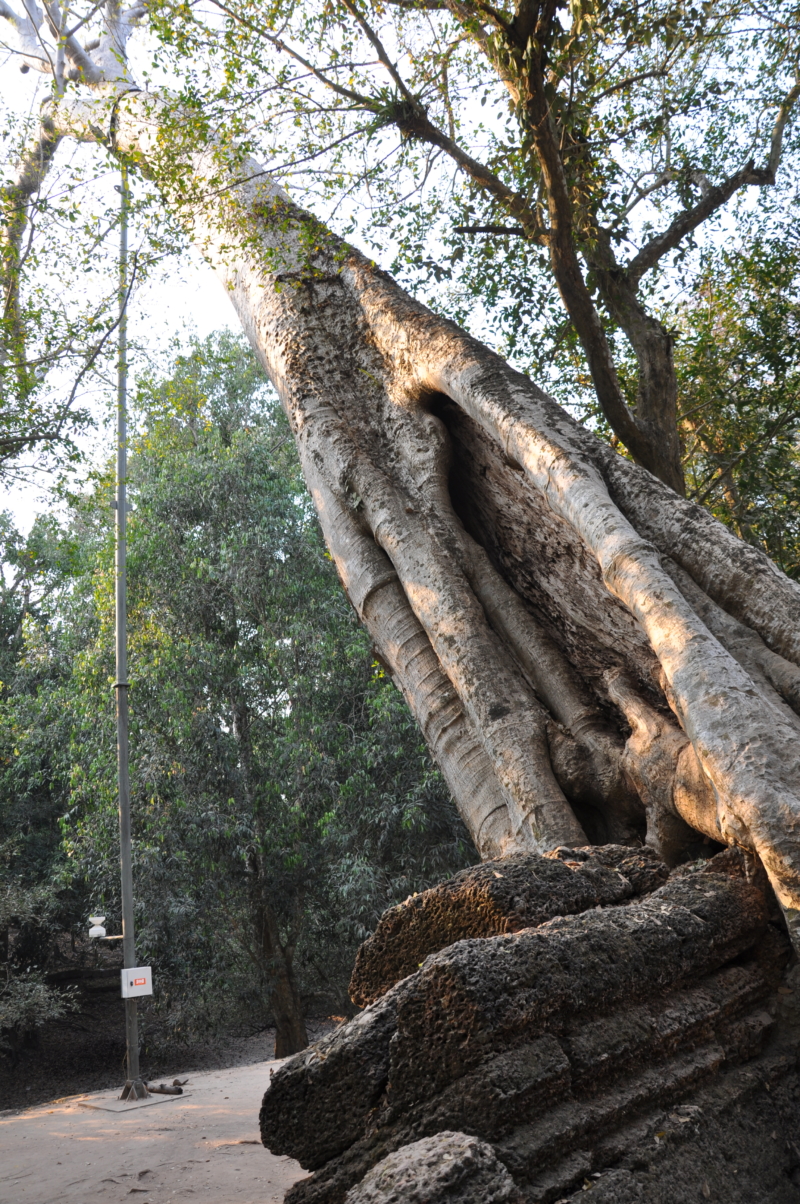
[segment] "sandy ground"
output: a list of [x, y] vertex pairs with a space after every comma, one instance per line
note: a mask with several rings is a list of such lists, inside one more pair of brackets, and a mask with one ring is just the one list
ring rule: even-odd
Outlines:
[[202, 1204], [281, 1204], [285, 1190], [305, 1173], [293, 1159], [269, 1155], [258, 1139], [258, 1112], [271, 1068], [281, 1063], [271, 1061], [190, 1075], [183, 1097], [161, 1097], [157, 1103], [135, 1105], [122, 1111], [109, 1111], [85, 1105], [114, 1104], [114, 1095], [107, 1093], [78, 1096], [14, 1113], [0, 1113], [0, 1204], [118, 1204], [162, 1204], [166, 1200]]

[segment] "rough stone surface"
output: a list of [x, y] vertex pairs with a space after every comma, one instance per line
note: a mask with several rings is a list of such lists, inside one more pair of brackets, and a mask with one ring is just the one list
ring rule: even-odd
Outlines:
[[696, 874], [693, 879], [679, 878], [630, 906], [603, 909], [555, 919], [538, 928], [480, 941], [461, 941], [428, 959], [421, 970], [388, 993], [397, 1003], [397, 1028], [392, 1041], [390, 1074], [392, 1097], [406, 1106], [462, 1076], [492, 1052], [517, 1045], [582, 1014], [587, 1020], [622, 1004], [626, 1006], [699, 978], [750, 948], [765, 929], [767, 918], [763, 896], [743, 880], [715, 874]]
[[348, 1192], [345, 1204], [432, 1204], [440, 1201], [449, 1204], [522, 1204], [522, 1197], [505, 1167], [498, 1160], [491, 1146], [463, 1133], [445, 1131], [402, 1147], [385, 1158], [366, 1175], [362, 1182]]
[[790, 1056], [766, 1055], [719, 1078], [672, 1108], [650, 1111], [610, 1142], [579, 1151], [570, 1170], [566, 1160], [549, 1170], [549, 1190], [544, 1190], [544, 1176], [527, 1190], [527, 1200], [546, 1203], [587, 1204], [586, 1188], [591, 1184], [588, 1200], [595, 1204], [719, 1204], [800, 1204], [800, 1078]]
[[[549, 921], [514, 934], [459, 941], [435, 954], [352, 1021], [278, 1070], [261, 1108], [262, 1141], [274, 1152], [289, 1154], [317, 1173], [293, 1186], [286, 1204], [340, 1204], [387, 1157], [437, 1134], [458, 1132], [490, 1144], [528, 1204], [551, 1204], [592, 1185], [591, 1176], [625, 1168], [634, 1178], [619, 1180], [625, 1191], [643, 1191], [638, 1166], [623, 1160], [644, 1141], [660, 1151], [667, 1120], [715, 1085], [727, 1084], [725, 1099], [737, 1098], [745, 1129], [756, 1082], [786, 1083], [795, 1055], [774, 1052], [776, 1014], [796, 1011], [793, 1033], [800, 1036], [800, 1013], [792, 985], [779, 988], [790, 950], [783, 930], [770, 922], [766, 899], [740, 854], [727, 852], [703, 866], [678, 871], [653, 894]], [[769, 1109], [768, 1084], [761, 1089], [780, 1144], [800, 1128], [800, 1103], [788, 1098], [784, 1115]], [[785, 1181], [779, 1177], [763, 1200], [783, 1204]], [[553, 860], [582, 861], [577, 852], [561, 850]], [[429, 1204], [446, 1204], [445, 1190], [425, 1197]], [[674, 1183], [688, 1181], [689, 1170], [681, 1170]]]
[[609, 844], [575, 849], [560, 847], [544, 855], [549, 859], [557, 859], [575, 868], [580, 868], [580, 863], [584, 863], [584, 872], [590, 869], [590, 862], [615, 869], [630, 882], [633, 895], [641, 895], [649, 893], [664, 885], [669, 876], [669, 869], [654, 850], [646, 846], [633, 847], [622, 845]]
[[374, 1002], [399, 981], [416, 971], [428, 956], [462, 939], [495, 936], [537, 926], [557, 916], [576, 914], [598, 906], [606, 906], [656, 889], [665, 883], [669, 871], [651, 849], [612, 845], [585, 849], [559, 849], [547, 858], [536, 854], [520, 854], [470, 867], [445, 883], [414, 896], [383, 914], [374, 934], [360, 947], [350, 985], [351, 999], [361, 1007]]
[[286, 1153], [290, 1145], [302, 1150], [301, 1164], [311, 1170], [321, 1166], [345, 1150], [363, 1134], [367, 1118], [384, 1093], [389, 1070], [389, 1045], [396, 1028], [396, 1000], [387, 997], [298, 1054], [271, 1075], [270, 1089], [265, 1096], [259, 1116], [263, 1143], [277, 1152]]

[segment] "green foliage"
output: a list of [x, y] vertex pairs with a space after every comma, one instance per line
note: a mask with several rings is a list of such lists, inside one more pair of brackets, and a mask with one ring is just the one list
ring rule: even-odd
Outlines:
[[[104, 405], [108, 374], [117, 357], [119, 224], [120, 200], [112, 182], [118, 179], [118, 162], [108, 154], [62, 144], [39, 187], [28, 197], [12, 183], [25, 164], [38, 163], [42, 92], [21, 112], [13, 112], [10, 97], [0, 96], [0, 160], [10, 180], [0, 180], [0, 481], [43, 465], [65, 467], [80, 462], [87, 435]], [[130, 208], [129, 306], [133, 309], [137, 291], [170, 253], [185, 245], [185, 235], [165, 212], [158, 189], [134, 175]]]
[[[182, 241], [158, 199], [166, 195], [178, 218], [202, 200], [192, 189], [189, 155], [214, 130], [221, 177], [248, 152], [258, 155], [301, 203], [307, 203], [341, 231], [371, 244], [414, 291], [494, 343], [607, 438], [612, 433], [598, 411], [582, 350], [557, 293], [546, 246], [511, 235], [470, 233], [483, 224], [519, 227], [501, 192], [510, 192], [542, 226], [549, 221], [542, 175], [525, 109], [526, 74], [538, 50], [534, 39], [520, 45], [513, 8], [421, 3], [385, 5], [242, 0], [206, 8], [161, 0], [148, 5], [148, 20], [157, 36], [152, 67], [167, 70], [176, 85], [174, 114], [159, 114], [164, 127], [151, 169], [159, 181], [144, 181], [134, 170], [138, 276]], [[595, 0], [558, 5], [536, 30], [546, 40], [547, 100], [558, 129], [571, 201], [576, 249], [588, 268], [604, 243], [625, 263], [649, 237], [745, 163], [767, 165], [776, 120], [796, 81], [800, 51], [794, 0], [699, 4], [668, 0], [645, 6]], [[60, 160], [47, 188], [32, 201], [34, 236], [22, 265], [24, 324], [29, 335], [28, 384], [17, 389], [8, 366], [8, 395], [0, 416], [0, 461], [4, 422], [26, 435], [55, 400], [35, 373], [54, 367], [72, 372], [111, 331], [115, 213], [107, 195], [80, 202], [93, 172], [86, 157], [74, 156], [68, 167]], [[651, 311], [666, 318], [688, 346], [705, 338], [684, 298], [702, 295], [716, 251], [723, 241], [749, 259], [760, 241], [777, 247], [797, 210], [797, 99], [789, 103], [777, 184], [764, 190], [742, 189], [659, 262], [642, 288]], [[716, 452], [687, 426], [687, 474], [700, 498], [712, 483], [711, 466], [742, 452], [751, 465], [757, 447], [770, 462], [764, 471], [738, 473], [738, 488], [754, 490], [753, 501], [723, 503], [715, 486], [706, 499], [722, 517], [769, 548], [782, 564], [796, 563], [776, 513], [793, 502], [786, 490], [793, 463], [788, 427], [771, 428], [783, 403], [774, 399], [754, 413], [752, 398], [734, 425], [724, 418]], [[419, 136], [426, 122], [494, 175], [499, 192], [455, 167], [442, 145]], [[683, 413], [691, 412], [711, 361], [679, 351]], [[603, 318], [630, 404], [636, 401], [636, 370], [619, 330], [607, 313]], [[31, 128], [8, 118], [2, 131], [11, 163], [30, 139]], [[753, 344], [764, 351], [753, 370], [766, 381], [770, 353], [760, 335]], [[738, 381], [723, 382], [723, 359], [712, 370], [730, 397], [742, 398]], [[72, 290], [91, 273], [96, 288]]]
[[0, 1051], [14, 1053], [18, 1044], [29, 1034], [49, 1022], [76, 1010], [77, 1006], [74, 990], [59, 991], [47, 985], [41, 972], [28, 970], [12, 978], [8, 973], [5, 982], [0, 982]]
[[689, 300], [677, 309], [679, 337], [676, 358], [681, 385], [682, 423], [687, 450], [690, 494], [706, 504], [744, 539], [759, 544], [788, 575], [800, 577], [800, 257], [796, 238], [758, 240], [750, 251], [720, 251], [709, 255]]
[[[160, 55], [184, 82], [186, 102], [241, 138], [302, 200], [385, 252], [396, 249], [394, 269], [458, 318], [490, 332], [518, 361], [546, 368], [551, 359], [540, 341], [554, 337], [564, 315], [550, 322], [554, 293], [546, 249], [509, 236], [476, 236], [457, 227], [488, 223], [515, 225], [503, 197], [460, 170], [441, 148], [412, 135], [421, 115], [547, 221], [541, 173], [525, 111], [526, 72], [536, 48], [533, 39], [524, 53], [514, 43], [514, 7], [449, 6], [430, 3], [389, 5], [236, 0], [215, 13], [169, 0], [159, 0], [148, 9], [161, 43]], [[795, 82], [799, 48], [792, 0], [754, 6], [746, 2], [694, 4], [667, 0], [645, 6], [602, 1], [559, 6], [555, 22], [542, 10], [535, 37], [547, 37], [547, 97], [564, 151], [568, 182], [574, 189], [574, 221], [580, 248], [590, 254], [600, 227], [624, 259], [707, 188], [749, 160], [766, 163], [777, 108]], [[779, 183], [783, 204], [794, 202], [796, 124], [790, 113]], [[698, 237], [706, 243], [738, 216], [733, 211], [683, 241], [676, 260], [686, 262]], [[673, 256], [662, 265], [664, 278], [675, 279]], [[385, 58], [377, 62], [374, 39], [380, 40]]]
[[81, 923], [86, 905], [80, 883], [70, 871], [62, 846], [59, 821], [69, 803], [69, 764], [67, 755], [70, 733], [72, 659], [87, 639], [83, 618], [91, 592], [74, 588], [82, 581], [78, 541], [60, 530], [55, 519], [45, 516], [37, 520], [27, 537], [21, 537], [6, 514], [0, 518], [3, 575], [0, 587], [0, 848], [0, 1012], [1, 1047], [12, 1054], [31, 1031], [75, 1006], [71, 995], [52, 988], [44, 981], [43, 972], [57, 957], [58, 943]]
[[[225, 336], [194, 346], [169, 377], [142, 383], [130, 460], [129, 623], [134, 870], [139, 957], [156, 967], [161, 1013], [176, 1034], [238, 1020], [264, 1020], [276, 966], [261, 937], [258, 916], [271, 914], [307, 1001], [342, 1008], [355, 947], [387, 906], [475, 859], [465, 832], [400, 695], [379, 666], [341, 590], [317, 526], [284, 416], [242, 343]], [[51, 613], [25, 625], [15, 688], [0, 699], [0, 739], [5, 732], [9, 751], [0, 815], [13, 813], [12, 783], [26, 781], [30, 806], [36, 780], [50, 779], [45, 797], [62, 815], [60, 840], [51, 855], [86, 912], [97, 907], [115, 932], [119, 918], [113, 663], [113, 538], [108, 479], [99, 478], [91, 495], [74, 497], [68, 526], [52, 544], [51, 560], [67, 557], [72, 575], [48, 601]], [[53, 841], [55, 825], [38, 824]]]

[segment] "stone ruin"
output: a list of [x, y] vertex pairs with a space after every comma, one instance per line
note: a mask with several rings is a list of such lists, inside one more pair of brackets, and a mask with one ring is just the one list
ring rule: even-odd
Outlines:
[[478, 865], [388, 911], [358, 954], [350, 992], [364, 1011], [274, 1071], [260, 1114], [262, 1141], [273, 1153], [292, 1156], [313, 1173], [289, 1189], [286, 1204], [563, 1204], [586, 1197], [607, 1204], [680, 1204], [711, 1199], [731, 1204], [800, 1204], [800, 974], [765, 878], [751, 859], [734, 849], [670, 872], [649, 849], [607, 846], [514, 856]]

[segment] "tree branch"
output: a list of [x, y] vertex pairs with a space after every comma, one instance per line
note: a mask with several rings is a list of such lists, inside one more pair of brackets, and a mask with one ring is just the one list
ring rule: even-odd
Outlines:
[[0, 316], [0, 372], [10, 363], [14, 364], [21, 392], [25, 395], [31, 386], [26, 361], [19, 297], [21, 264], [21, 249], [28, 216], [28, 203], [39, 192], [53, 159], [59, 140], [47, 122], [43, 121], [36, 141], [22, 156], [15, 178], [0, 190], [0, 294], [2, 309]]
[[378, 36], [358, 10], [352, 0], [342, 0], [343, 5], [360, 27], [374, 48], [382, 65], [387, 70], [402, 96], [412, 104], [416, 103], [415, 98], [406, 85], [395, 64], [392, 63], [381, 41]]
[[765, 179], [765, 171], [758, 172], [751, 161], [745, 167], [734, 173], [719, 185], [709, 188], [697, 204], [679, 214], [665, 231], [651, 239], [629, 263], [626, 270], [629, 281], [635, 286], [644, 273], [656, 265], [665, 254], [678, 247], [682, 240], [729, 200], [739, 188], [747, 184], [763, 185], [773, 181]]
[[[627, 200], [624, 211], [625, 217], [639, 204], [654, 192], [665, 186], [673, 181], [675, 177], [671, 170], [660, 173], [652, 184], [645, 188], [638, 187], [638, 183], [634, 182], [634, 187], [629, 195], [632, 199]], [[639, 179], [645, 178], [640, 176]]]
[[523, 196], [509, 187], [485, 165], [474, 159], [453, 140], [431, 122], [422, 106], [415, 102], [394, 116], [394, 122], [402, 134], [438, 147], [448, 154], [462, 170], [522, 223], [525, 237], [542, 245], [547, 244], [547, 233]]
[[505, 33], [510, 35], [511, 27], [501, 13], [491, 5], [480, 0], [473, 0], [474, 6], [478, 13], [484, 16]]
[[83, 17], [77, 21], [70, 29], [66, 31], [66, 36], [73, 36], [83, 27], [90, 22], [95, 15], [104, 7], [106, 0], [98, 0]]
[[487, 234], [504, 235], [522, 237], [526, 237], [526, 231], [521, 227], [513, 227], [491, 224], [486, 225], [462, 226], [453, 226], [453, 232], [463, 234]]
[[272, 35], [254, 22], [250, 21], [231, 9], [223, 0], [212, 0], [215, 6], [233, 20], [269, 42], [277, 49], [291, 57], [322, 83], [336, 93], [352, 101], [369, 111], [376, 111], [376, 105], [373, 100], [349, 89], [331, 79], [276, 35]]
[[448, 11], [448, 5], [444, 0], [388, 0], [389, 3], [407, 10], [415, 10]]
[[[107, 0], [93, 6], [84, 20], [68, 29], [69, 8], [61, 8], [60, 0], [44, 0], [44, 9], [34, 0], [22, 0], [25, 16], [18, 14], [6, 0], [0, 0], [0, 18], [9, 22], [15, 32], [25, 64], [53, 76], [56, 96], [63, 96], [67, 76], [96, 88], [106, 85], [106, 90], [120, 91], [122, 86], [132, 84], [125, 61], [125, 46], [135, 23], [145, 11], [138, 2], [123, 12], [116, 0]], [[0, 190], [0, 371], [12, 366], [20, 396], [26, 397], [36, 382], [25, 353], [25, 339], [20, 304], [20, 285], [23, 259], [21, 249], [31, 200], [40, 191], [61, 137], [52, 120], [52, 110], [43, 112], [39, 132], [34, 144], [22, 153], [15, 177]], [[101, 51], [96, 63], [76, 40], [74, 32], [101, 9], [105, 7], [104, 20], [107, 32], [100, 38]], [[46, 40], [42, 33], [43, 25], [50, 35]], [[40, 438], [58, 438], [57, 433]]]
[[516, 7], [516, 12], [512, 23], [510, 32], [515, 43], [522, 47], [526, 46], [540, 19], [541, 11], [541, 6], [538, 0], [518, 0]]
[[769, 443], [781, 430], [800, 417], [800, 411], [791, 411], [782, 415], [768, 428], [766, 432], [752, 440], [726, 463], [719, 466], [713, 471], [717, 474], [706, 479], [691, 496], [693, 500], [699, 504], [704, 504], [712, 491], [724, 478], [729, 473], [757, 447]]
[[591, 97], [591, 104], [594, 104], [608, 96], [622, 89], [652, 78], [662, 78], [666, 76], [667, 72], [663, 69], [642, 72], [629, 76], [610, 86], [595, 95]]
[[768, 182], [773, 184], [775, 179], [780, 162], [784, 130], [793, 107], [800, 96], [800, 78], [787, 95], [780, 107], [773, 129], [767, 168], [772, 177]]
[[553, 273], [563, 301], [586, 355], [600, 408], [615, 432], [638, 461], [653, 470], [657, 461], [657, 455], [648, 432], [639, 423], [627, 404], [617, 374], [607, 337], [598, 312], [585, 281], [576, 250], [571, 194], [562, 158], [559, 139], [546, 93], [545, 80], [541, 61], [531, 62], [527, 77], [526, 116], [547, 192], [549, 216], [549, 236], [547, 240]]
[[756, 169], [752, 160], [717, 186], [707, 187], [697, 204], [679, 214], [665, 231], [651, 239], [628, 264], [627, 275], [631, 284], [636, 285], [644, 273], [652, 268], [664, 255], [677, 248], [683, 239], [730, 199], [739, 188], [750, 185], [761, 187], [774, 185], [781, 156], [783, 136], [790, 114], [800, 95], [800, 80], [797, 81], [780, 106], [771, 137], [769, 157], [765, 168]]
[[23, 58], [25, 68], [32, 68], [44, 74], [52, 74], [52, 61], [39, 32], [44, 19], [43, 13], [34, 0], [23, 0], [25, 12], [24, 16], [19, 15], [4, 0], [0, 0], [0, 16], [9, 22], [16, 34], [19, 45], [19, 51]]
[[136, 280], [138, 263], [135, 251], [132, 257], [130, 278], [116, 318], [110, 325], [95, 345], [84, 362], [74, 382], [68, 400], [62, 408], [62, 424], [66, 418], [66, 414], [70, 411], [75, 399], [80, 383], [96, 362], [103, 348], [119, 325], [126, 310]]
[[[44, 0], [44, 9], [40, 8], [36, 0], [22, 0], [26, 15], [22, 17], [13, 10], [6, 0], [0, 0], [0, 17], [8, 21], [15, 30], [25, 65], [54, 77], [58, 89], [63, 91], [64, 73], [60, 65], [65, 58], [71, 66], [66, 78], [95, 87], [103, 84], [116, 85], [123, 83], [133, 84], [126, 63], [126, 45], [134, 26], [145, 13], [143, 0], [124, 11], [112, 0], [103, 0], [95, 5], [86, 16], [67, 30], [68, 8], [63, 14], [58, 0]], [[98, 41], [99, 52], [95, 59], [77, 40], [74, 34], [102, 8], [106, 10], [104, 16], [105, 31]], [[46, 21], [52, 40], [52, 46], [42, 37], [41, 28]]]
[[98, 84], [105, 78], [102, 70], [96, 66], [90, 55], [86, 52], [73, 35], [65, 34], [63, 28], [65, 20], [57, 0], [45, 0], [45, 11], [50, 30], [56, 44], [56, 65], [53, 72], [57, 87], [63, 91], [63, 79], [59, 79], [61, 72], [59, 62], [62, 57], [67, 57], [75, 72], [70, 72], [70, 78], [79, 79], [90, 85]]
[[472, 41], [476, 43], [510, 94], [515, 104], [519, 102], [519, 81], [510, 69], [504, 57], [498, 53], [495, 46], [483, 26], [478, 11], [465, 0], [447, 0], [446, 7], [462, 26]]
[[99, 72], [99, 78], [91, 82], [86, 73], [87, 69], [80, 58], [87, 53], [76, 43], [77, 55], [73, 56], [72, 60], [85, 82], [114, 84], [118, 86], [124, 84], [135, 86], [127, 66], [126, 47], [134, 28], [146, 11], [143, 3], [135, 3], [128, 9], [122, 10], [118, 0], [107, 0], [105, 18], [106, 32], [101, 36], [95, 60], [89, 60], [93, 68]]

